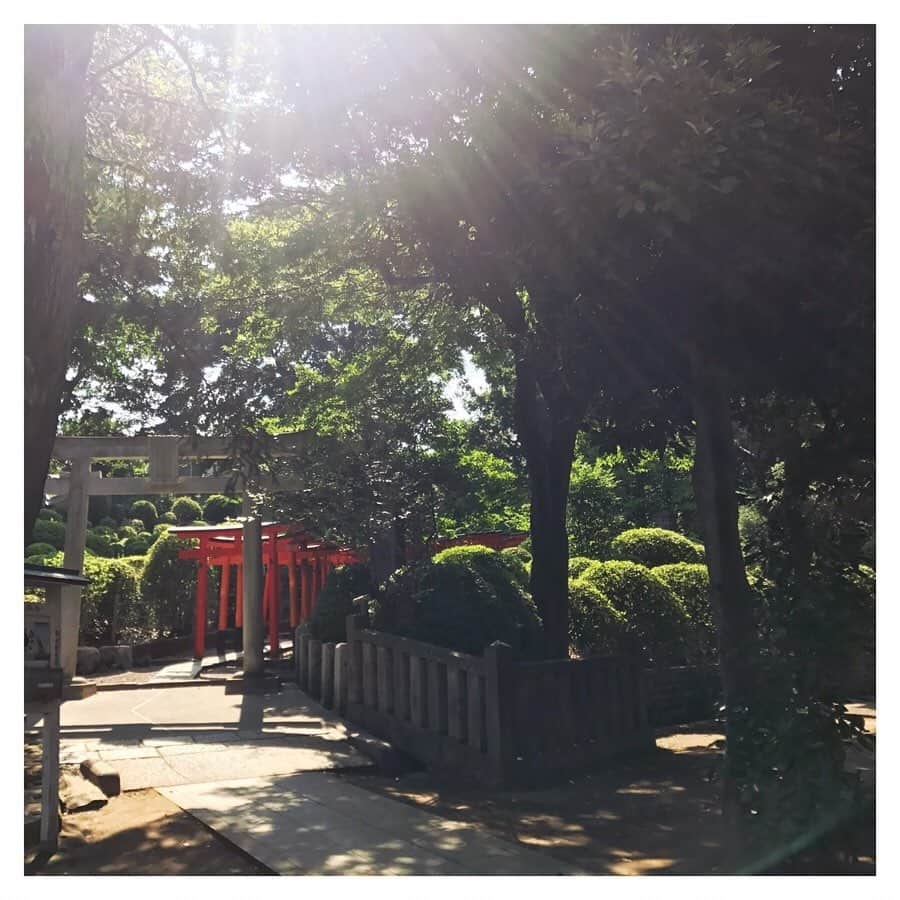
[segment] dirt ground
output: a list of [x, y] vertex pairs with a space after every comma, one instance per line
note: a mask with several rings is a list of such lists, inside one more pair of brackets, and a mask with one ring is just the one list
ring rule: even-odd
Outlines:
[[64, 816], [59, 850], [50, 860], [32, 855], [26, 857], [24, 874], [64, 875], [270, 875], [267, 869], [205, 827], [201, 823], [152, 789], [126, 793], [111, 799], [103, 808]]

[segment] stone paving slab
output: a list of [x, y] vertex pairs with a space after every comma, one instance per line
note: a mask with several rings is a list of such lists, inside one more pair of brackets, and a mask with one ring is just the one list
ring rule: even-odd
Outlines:
[[356, 786], [332, 775], [310, 772], [291, 775], [236, 779], [232, 781], [165, 788], [159, 792], [279, 874], [404, 875], [543, 875], [584, 874], [581, 870], [546, 855], [496, 838], [473, 825], [445, 820]]
[[293, 686], [286, 684], [280, 692], [266, 695], [227, 694], [224, 685], [199, 683], [195, 686], [172, 688], [153, 686], [125, 692], [104, 692], [77, 703], [64, 703], [62, 709], [61, 758], [68, 766], [101, 759], [118, 770], [125, 790], [332, 769], [371, 767], [372, 763], [349, 743], [345, 725]]

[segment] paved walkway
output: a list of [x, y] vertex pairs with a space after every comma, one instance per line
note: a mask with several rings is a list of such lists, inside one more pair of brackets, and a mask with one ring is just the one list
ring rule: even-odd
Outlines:
[[163, 788], [159, 792], [274, 871], [283, 875], [491, 875], [540, 875], [585, 874], [576, 867], [497, 838], [472, 825], [443, 819], [361, 788], [327, 773], [306, 773], [287, 776], [251, 778], [215, 783]]
[[88, 699], [63, 703], [61, 714], [61, 765], [76, 765], [89, 758], [107, 761], [119, 772], [123, 790], [137, 789], [338, 768], [370, 767], [370, 761], [348, 744], [346, 726], [293, 686], [287, 683], [280, 692], [266, 695], [236, 693], [231, 685], [198, 683], [195, 687], [147, 687], [124, 691], [99, 692]]

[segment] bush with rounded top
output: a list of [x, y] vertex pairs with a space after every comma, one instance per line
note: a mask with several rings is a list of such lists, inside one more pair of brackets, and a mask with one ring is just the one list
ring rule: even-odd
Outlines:
[[118, 524], [116, 519], [109, 517], [104, 517], [99, 520], [98, 527], [102, 527], [107, 528], [113, 531], [117, 530]]
[[91, 550], [96, 555], [102, 557], [111, 558], [118, 555], [117, 539], [115, 534], [108, 529], [98, 529], [87, 531], [85, 542], [86, 548]]
[[203, 507], [203, 517], [209, 524], [219, 524], [232, 517], [240, 514], [242, 504], [239, 498], [228, 497], [217, 493], [208, 497]]
[[[543, 637], [537, 612], [530, 598], [520, 585], [513, 570], [500, 553], [483, 547], [459, 547], [443, 551], [434, 558], [403, 569], [394, 574], [375, 604], [380, 616], [381, 626], [416, 639], [468, 653], [480, 654], [493, 642], [499, 640], [510, 644], [518, 656], [531, 657], [539, 655]], [[396, 609], [411, 610], [411, 621], [396, 621]]]
[[631, 561], [651, 568], [663, 565], [679, 563], [703, 563], [705, 558], [703, 547], [681, 534], [661, 528], [636, 528], [623, 532], [613, 539], [610, 546], [612, 559]]
[[531, 554], [517, 547], [502, 549], [501, 554], [507, 562], [520, 585], [523, 589], [528, 590], [530, 585]]
[[133, 520], [136, 519], [141, 521], [143, 526], [141, 530], [151, 532], [158, 520], [158, 513], [155, 505], [151, 502], [147, 500], [141, 499], [134, 502], [131, 507], [129, 513]]
[[671, 591], [645, 566], [628, 561], [616, 560], [595, 563], [584, 571], [582, 578], [601, 591], [615, 608], [624, 614], [626, 630], [638, 650], [649, 663], [662, 664], [682, 661], [685, 657], [689, 632], [689, 620], [684, 607]]
[[188, 497], [180, 497], [173, 503], [171, 512], [174, 514], [177, 524], [182, 525], [187, 525], [197, 520], [200, 520], [202, 515], [202, 509], [196, 501]]
[[153, 528], [152, 533], [156, 538], [161, 534], [167, 532], [170, 527], [170, 524], [165, 522], [160, 522]]
[[592, 584], [580, 579], [569, 579], [569, 623], [570, 647], [581, 657], [593, 655], [608, 655], [620, 652], [625, 625], [624, 615], [614, 608], [606, 596]]
[[118, 537], [122, 539], [129, 539], [137, 536], [138, 530], [130, 525], [121, 525], [117, 532]]
[[164, 523], [166, 524], [173, 525], [177, 524], [177, 520], [175, 515], [171, 511], [167, 511], [160, 515], [160, 523]]
[[37, 519], [34, 525], [32, 534], [34, 542], [50, 544], [60, 550], [64, 548], [65, 536], [65, 524], [60, 521], [41, 519]]
[[42, 508], [37, 515], [40, 520], [62, 522], [64, 518], [58, 510], [51, 508]]
[[58, 553], [58, 549], [52, 545], [45, 542], [37, 542], [29, 545], [25, 548], [25, 557], [34, 559], [51, 557]]
[[358, 611], [353, 602], [356, 598], [369, 593], [372, 589], [371, 573], [366, 564], [349, 564], [337, 568], [329, 573], [319, 594], [310, 622], [310, 632], [315, 639], [325, 642], [341, 642], [346, 640], [346, 617]]
[[135, 529], [138, 534], [147, 530], [144, 523], [142, 519], [138, 518], [130, 518], [125, 524]]
[[142, 532], [137, 535], [126, 540], [123, 547], [124, 555], [129, 556], [145, 554], [153, 544], [155, 539], [154, 535], [147, 532]]
[[570, 579], [576, 579], [580, 578], [586, 569], [591, 565], [597, 561], [587, 557], [571, 557], [568, 563], [568, 574]]
[[690, 629], [689, 656], [691, 661], [712, 661], [716, 654], [716, 632], [709, 597], [709, 577], [707, 568], [704, 564], [678, 563], [652, 568], [651, 573], [668, 587], [685, 609], [690, 621]]

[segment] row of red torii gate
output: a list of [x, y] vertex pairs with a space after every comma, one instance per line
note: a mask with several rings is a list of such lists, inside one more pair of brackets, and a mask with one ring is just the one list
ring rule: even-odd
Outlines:
[[[281, 523], [263, 523], [261, 527], [262, 557], [265, 572], [263, 586], [263, 619], [269, 642], [270, 653], [277, 656], [281, 624], [281, 569], [287, 570], [288, 618], [291, 630], [310, 619], [328, 574], [337, 566], [364, 561], [364, 554], [355, 549], [319, 539], [304, 531], [300, 525]], [[221, 568], [217, 612], [217, 631], [243, 627], [243, 527], [237, 526], [190, 526], [169, 528], [169, 533], [184, 539], [198, 539], [198, 546], [180, 550], [179, 559], [197, 560], [198, 568], [194, 620], [194, 657], [202, 658], [206, 648], [209, 581], [209, 567]], [[438, 540], [431, 548], [434, 553], [452, 546], [479, 544], [499, 550], [518, 545], [527, 538], [527, 533], [485, 532]], [[234, 605], [230, 603], [232, 572], [236, 567]]]

